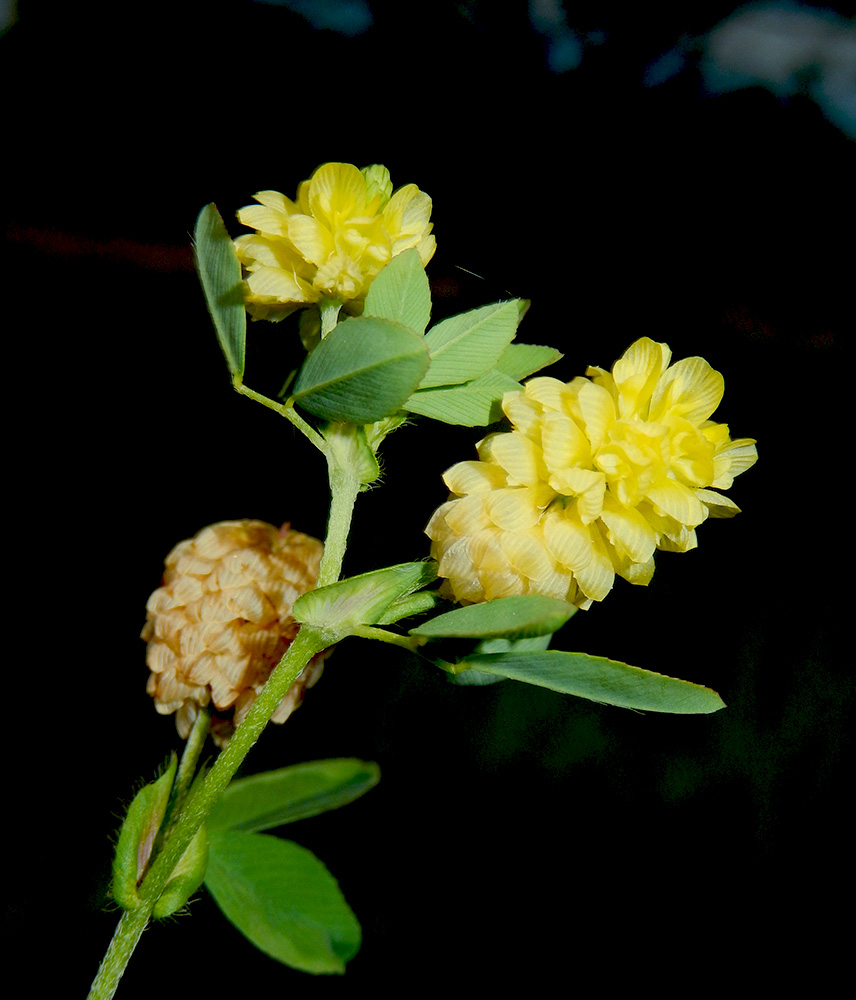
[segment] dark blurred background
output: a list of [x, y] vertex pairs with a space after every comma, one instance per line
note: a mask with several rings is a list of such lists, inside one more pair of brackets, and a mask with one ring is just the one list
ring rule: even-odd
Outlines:
[[[252, 516], [324, 535], [324, 464], [281, 420], [232, 392], [194, 273], [189, 239], [199, 208], [214, 200], [228, 223], [257, 189], [289, 193], [324, 160], [387, 164], [396, 187], [411, 181], [433, 196], [437, 253], [429, 267], [436, 318], [511, 295], [533, 300], [519, 339], [558, 346], [566, 357], [550, 373], [569, 380], [592, 363], [607, 367], [639, 335], [668, 341], [675, 357], [700, 354], [725, 375], [726, 395], [716, 417], [757, 442], [761, 461], [729, 491], [744, 513], [700, 528], [697, 552], [661, 556], [650, 588], [625, 585], [568, 625], [553, 645], [607, 656], [716, 687], [729, 707], [711, 717], [644, 716], [510, 683], [465, 690], [384, 648], [344, 642], [296, 716], [264, 737], [246, 763], [250, 772], [333, 755], [378, 760], [384, 780], [361, 802], [283, 831], [325, 860], [364, 925], [364, 947], [343, 978], [305, 978], [254, 951], [203, 895], [186, 917], [147, 931], [118, 996], [186, 997], [195, 988], [349, 996], [358, 988], [408, 994], [415, 984], [490, 988], [520, 973], [534, 992], [627, 978], [682, 993], [688, 983], [765, 983], [811, 971], [819, 993], [839, 953], [838, 901], [852, 888], [851, 782], [853, 663], [842, 647], [852, 519], [847, 447], [854, 284], [856, 33], [853, 4], [628, 5], [610, 3], [245, 0], [188, 15], [180, 5], [0, 3], [6, 178], [2, 210], [7, 358], [11, 619], [27, 637], [7, 659], [12, 736], [6, 824], [13, 833], [5, 906], [8, 931], [51, 954], [56, 926], [74, 953], [42, 974], [63, 977], [51, 996], [84, 996], [118, 917], [106, 907], [112, 834], [133, 790], [178, 744], [172, 720], [153, 713], [139, 632], [167, 550], [211, 521]], [[445, 496], [441, 471], [473, 453], [480, 431], [419, 423], [385, 444], [386, 485], [359, 498], [347, 573], [425, 556], [424, 523]], [[286, 349], [284, 327], [251, 326], [246, 383], [274, 392]]]

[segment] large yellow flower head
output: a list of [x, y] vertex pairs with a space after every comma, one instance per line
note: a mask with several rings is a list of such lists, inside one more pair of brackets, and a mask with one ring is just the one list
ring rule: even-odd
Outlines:
[[457, 601], [474, 603], [513, 595], [542, 594], [564, 599], [582, 608], [607, 596], [617, 574], [636, 584], [648, 584], [654, 571], [654, 549], [686, 551], [696, 546], [696, 527], [709, 516], [730, 517], [740, 509], [720, 492], [758, 459], [753, 439], [730, 439], [728, 426], [708, 420], [723, 396], [723, 377], [701, 358], [686, 358], [669, 367], [671, 353], [667, 345], [643, 337], [631, 346], [609, 373], [597, 367], [566, 384], [549, 376], [530, 379], [523, 391], [507, 392], [501, 405], [514, 430], [489, 435], [478, 444], [479, 461], [458, 462], [443, 477], [454, 497], [436, 510], [426, 530], [446, 588]]
[[393, 192], [388, 169], [378, 164], [361, 170], [347, 163], [326, 163], [298, 188], [296, 203], [277, 191], [262, 191], [253, 196], [261, 204], [244, 207], [237, 213], [240, 222], [258, 232], [239, 237], [235, 243], [238, 257], [248, 273], [246, 302], [252, 317], [277, 321], [297, 309], [327, 299], [343, 303], [349, 312], [359, 313], [371, 282], [385, 264], [402, 251], [415, 247], [425, 265], [432, 257], [436, 244], [430, 220], [432, 200], [411, 183]]

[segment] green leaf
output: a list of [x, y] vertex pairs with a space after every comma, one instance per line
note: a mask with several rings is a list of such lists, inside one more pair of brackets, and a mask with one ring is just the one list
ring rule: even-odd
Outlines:
[[428, 367], [429, 357], [424, 338], [400, 324], [369, 316], [344, 319], [318, 344], [303, 364], [294, 389], [294, 401], [309, 412], [324, 419], [365, 424], [380, 420], [398, 410], [415, 389]]
[[543, 652], [517, 653], [475, 654], [458, 664], [458, 668], [474, 668], [480, 671], [548, 688], [560, 692], [607, 704], [644, 711], [654, 711], [683, 714], [711, 713], [725, 707], [717, 692], [706, 687], [611, 660], [582, 653], [547, 650]]
[[321, 861], [309, 851], [291, 842], [267, 835], [237, 831], [221, 831], [210, 835], [209, 865], [205, 883], [224, 915], [259, 949], [288, 966], [310, 973], [341, 973], [360, 948], [361, 929], [336, 882]]
[[564, 625], [575, 613], [577, 609], [566, 601], [539, 595], [530, 595], [503, 598], [459, 608], [436, 617], [410, 630], [409, 634], [414, 635], [426, 640], [450, 637], [472, 638], [503, 637], [507, 639], [518, 639], [552, 634]]
[[[552, 638], [551, 634], [513, 640], [499, 637], [486, 639], [477, 644], [474, 653], [497, 653], [502, 652], [543, 650], [547, 649]], [[485, 673], [476, 669], [465, 669], [459, 673], [455, 669], [447, 671], [446, 680], [460, 686], [484, 686], [501, 682], [507, 679], [502, 676]], [[453, 665], [437, 663], [437, 665], [447, 668]]]
[[232, 781], [208, 818], [208, 828], [212, 832], [228, 829], [256, 832], [308, 818], [350, 803], [370, 790], [381, 779], [378, 764], [350, 758], [336, 758], [302, 763]]
[[196, 223], [194, 245], [197, 268], [209, 311], [213, 321], [219, 342], [232, 376], [243, 377], [245, 364], [246, 317], [240, 264], [231, 238], [215, 205], [210, 203], [200, 213]]
[[420, 334], [424, 333], [430, 318], [431, 306], [430, 287], [421, 258], [417, 250], [411, 249], [399, 254], [383, 267], [370, 286], [365, 302], [363, 315], [384, 319], [398, 323]]
[[517, 299], [487, 306], [451, 317], [434, 326], [425, 337], [431, 356], [430, 368], [420, 384], [421, 389], [440, 386], [457, 385], [471, 380], [487, 372], [495, 365], [515, 336], [520, 315]]
[[491, 371], [463, 385], [425, 389], [421, 389], [408, 398], [402, 407], [407, 411], [448, 423], [465, 426], [485, 426], [503, 419], [501, 402], [505, 393], [511, 391], [521, 391], [522, 387], [514, 379], [499, 371]]
[[563, 357], [562, 353], [551, 347], [519, 343], [512, 343], [507, 348], [496, 364], [495, 370], [503, 373], [518, 381], [522, 380], [545, 367], [555, 363]]
[[113, 860], [111, 893], [118, 905], [125, 910], [132, 910], [140, 903], [137, 888], [144, 875], [153, 851], [155, 841], [165, 815], [177, 768], [177, 757], [173, 752], [169, 764], [163, 774], [153, 782], [146, 785], [136, 794], [129, 807], [120, 832]]
[[422, 587], [436, 578], [436, 562], [414, 562], [401, 564], [349, 578], [304, 594], [294, 603], [293, 616], [297, 621], [324, 630], [338, 631], [345, 635], [349, 626], [363, 624], [377, 624], [389, 606], [394, 602]]

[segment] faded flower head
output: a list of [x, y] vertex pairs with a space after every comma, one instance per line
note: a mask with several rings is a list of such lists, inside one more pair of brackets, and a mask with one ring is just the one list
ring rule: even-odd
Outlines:
[[460, 602], [474, 603], [513, 595], [542, 594], [564, 599], [584, 609], [609, 594], [616, 574], [635, 584], [648, 584], [654, 571], [654, 550], [687, 551], [697, 545], [695, 528], [709, 516], [730, 517], [740, 509], [720, 492], [758, 459], [753, 439], [730, 439], [728, 426], [708, 420], [723, 396], [723, 377], [701, 358], [686, 358], [669, 367], [671, 353], [667, 345], [643, 337], [630, 347], [609, 373], [593, 367], [567, 384], [550, 377], [531, 378], [522, 391], [505, 393], [502, 406], [514, 429], [489, 435], [478, 444], [479, 461], [458, 462], [443, 477], [454, 497], [437, 509], [426, 529], [445, 589]]
[[238, 220], [257, 232], [239, 237], [235, 242], [238, 257], [248, 273], [246, 303], [252, 317], [277, 321], [299, 308], [317, 303], [324, 298], [342, 302], [349, 312], [359, 313], [371, 282], [385, 264], [402, 251], [415, 247], [425, 265], [431, 259], [436, 245], [430, 220], [432, 200], [411, 183], [393, 192], [388, 170], [379, 164], [359, 170], [349, 163], [327, 163], [317, 169], [311, 179], [300, 184], [295, 203], [277, 191], [262, 191], [253, 196], [259, 204], [239, 209]]
[[[269, 676], [300, 628], [290, 613], [297, 598], [315, 586], [323, 548], [322, 542], [285, 526], [281, 529], [257, 520], [223, 521], [200, 530], [193, 539], [182, 541], [167, 556], [163, 584], [151, 596], [147, 604], [147, 621], [141, 636], [147, 641], [147, 663], [151, 671], [147, 687], [160, 714], [175, 713], [178, 733], [186, 739], [200, 708], [212, 703], [212, 736], [222, 746], [249, 710]], [[312, 686], [322, 674], [325, 651], [311, 660], [280, 703], [271, 719], [281, 724], [301, 702], [305, 689]]]

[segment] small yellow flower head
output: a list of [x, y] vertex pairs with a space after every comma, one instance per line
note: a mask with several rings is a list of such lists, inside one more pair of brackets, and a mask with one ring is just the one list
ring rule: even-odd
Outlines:
[[725, 489], [758, 459], [753, 439], [731, 440], [727, 425], [708, 420], [723, 396], [723, 377], [699, 357], [683, 359], [670, 367], [669, 346], [644, 338], [633, 344], [609, 373], [597, 367], [566, 384], [549, 376], [531, 379], [522, 391], [505, 393], [502, 406], [514, 430], [489, 435], [478, 444], [479, 461], [458, 462], [443, 477], [454, 497], [437, 509], [426, 528], [445, 588], [458, 602], [473, 603], [526, 593], [556, 596], [584, 609], [609, 594], [617, 574], [634, 584], [648, 584], [654, 571], [654, 549], [686, 551], [696, 546], [696, 527], [709, 516], [730, 517], [740, 509], [716, 490]]
[[280, 320], [298, 308], [314, 304], [325, 298], [342, 302], [350, 313], [359, 313], [372, 280], [390, 259], [405, 250], [416, 247], [424, 265], [431, 260], [436, 244], [430, 220], [432, 200], [411, 183], [393, 192], [387, 168], [376, 165], [359, 170], [351, 164], [329, 163], [317, 168], [311, 179], [300, 184], [295, 203], [277, 191], [262, 191], [253, 196], [261, 204], [244, 207], [237, 214], [240, 222], [258, 232], [239, 237], [235, 243], [239, 259], [248, 272], [246, 299], [249, 314], [258, 319]]
[[[162, 586], [152, 594], [147, 604], [147, 621], [141, 636], [147, 641], [148, 689], [160, 714], [176, 713], [176, 726], [183, 739], [188, 735], [200, 707], [213, 703], [211, 735], [222, 746], [249, 710], [270, 674], [299, 630], [290, 610], [297, 598], [314, 587], [323, 550], [322, 542], [302, 533], [253, 520], [225, 521], [204, 528], [192, 539], [181, 542], [168, 554]], [[272, 721], [282, 723], [301, 702], [305, 689], [312, 686], [322, 674], [325, 651], [308, 663], [277, 708]]]

